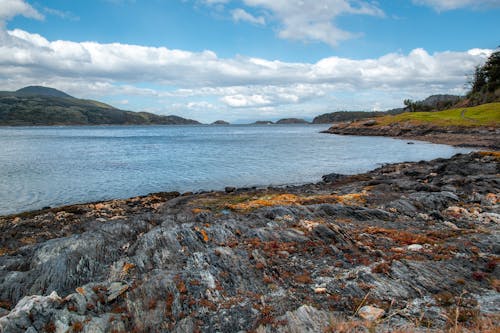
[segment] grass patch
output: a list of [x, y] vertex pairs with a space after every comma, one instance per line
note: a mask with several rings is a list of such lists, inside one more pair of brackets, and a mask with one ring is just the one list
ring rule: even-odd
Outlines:
[[424, 123], [427, 124], [433, 124], [439, 126], [463, 126], [467, 127], [480, 126], [499, 126], [500, 122], [500, 103], [489, 103], [474, 107], [453, 109], [443, 111], [431, 112], [408, 112], [397, 115], [381, 117], [376, 119], [377, 123], [381, 125], [389, 125], [394, 123], [409, 122], [416, 125]]

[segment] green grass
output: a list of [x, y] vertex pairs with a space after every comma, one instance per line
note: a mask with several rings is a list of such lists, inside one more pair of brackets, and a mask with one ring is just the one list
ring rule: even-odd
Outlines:
[[498, 127], [500, 124], [500, 103], [490, 103], [474, 107], [453, 109], [435, 112], [409, 112], [393, 116], [386, 116], [377, 119], [377, 123], [381, 125], [389, 125], [393, 123], [410, 122], [414, 124], [425, 123], [429, 123], [440, 126], [493, 126]]

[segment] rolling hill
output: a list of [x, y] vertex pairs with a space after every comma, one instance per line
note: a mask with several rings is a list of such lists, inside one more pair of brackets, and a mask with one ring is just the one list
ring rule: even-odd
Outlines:
[[176, 125], [199, 124], [197, 121], [172, 115], [168, 116], [163, 116], [145, 112], [137, 112], [121, 110], [101, 102], [75, 98], [61, 91], [51, 88], [36, 86], [29, 86], [13, 92], [4, 91], [0, 93], [0, 125], [7, 126], [39, 126], [62, 125]]

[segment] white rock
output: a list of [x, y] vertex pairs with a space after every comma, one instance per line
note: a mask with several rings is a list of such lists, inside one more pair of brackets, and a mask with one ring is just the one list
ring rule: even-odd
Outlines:
[[364, 319], [370, 321], [374, 321], [380, 318], [384, 315], [385, 311], [382, 309], [372, 306], [363, 306], [358, 312], [358, 316], [359, 316]]
[[449, 221], [445, 221], [442, 223], [452, 229], [457, 230], [459, 229], [455, 224]]
[[317, 294], [325, 294], [327, 291], [328, 290], [324, 287], [318, 287], [314, 289], [314, 292]]
[[412, 244], [407, 247], [407, 249], [410, 251], [421, 251], [423, 248], [423, 246], [419, 244]]
[[127, 284], [123, 284], [119, 282], [115, 282], [111, 284], [108, 290], [109, 295], [107, 299], [108, 302], [110, 302], [114, 300], [124, 293], [124, 292], [128, 290], [129, 286]]

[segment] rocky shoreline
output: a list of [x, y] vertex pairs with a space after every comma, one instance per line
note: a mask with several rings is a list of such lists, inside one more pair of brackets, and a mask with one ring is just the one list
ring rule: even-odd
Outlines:
[[365, 174], [347, 176], [334, 174], [326, 175], [323, 182], [296, 186], [243, 189], [227, 188], [226, 192], [188, 193], [160, 193], [128, 199], [62, 207], [0, 218], [0, 332], [389, 332], [461, 330], [492, 331], [500, 325], [499, 225], [500, 221], [500, 154], [476, 152], [427, 162], [389, 164]]
[[373, 136], [388, 136], [403, 139], [427, 141], [434, 143], [465, 147], [485, 148], [495, 150], [500, 150], [500, 128], [496, 127], [466, 127], [450, 126], [446, 127], [429, 124], [424, 124], [416, 125], [409, 122], [398, 123], [382, 126], [378, 125], [375, 118], [370, 120], [355, 122], [343, 122], [332, 125], [325, 133], [344, 135]]

